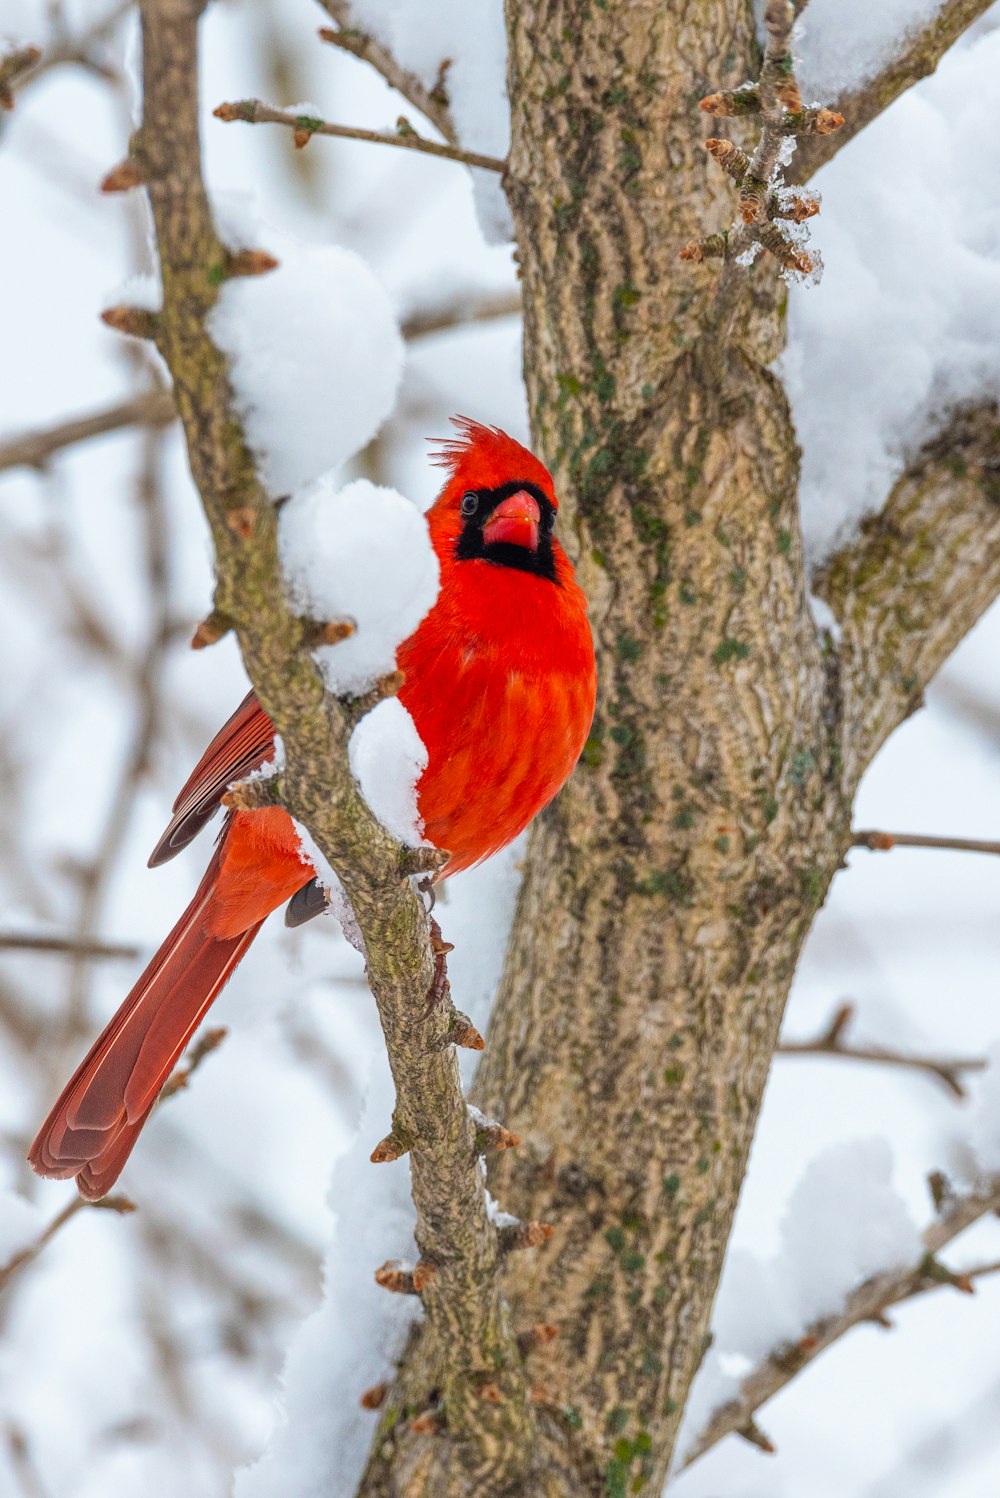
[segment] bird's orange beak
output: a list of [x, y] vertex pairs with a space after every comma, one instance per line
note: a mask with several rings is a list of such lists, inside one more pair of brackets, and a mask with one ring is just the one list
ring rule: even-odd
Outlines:
[[537, 550], [540, 521], [540, 506], [533, 496], [522, 489], [501, 502], [493, 512], [483, 529], [483, 540], [486, 545], [505, 542], [525, 547], [533, 551]]

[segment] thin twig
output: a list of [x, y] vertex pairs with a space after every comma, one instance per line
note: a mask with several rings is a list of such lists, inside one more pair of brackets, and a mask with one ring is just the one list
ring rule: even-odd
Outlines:
[[522, 299], [519, 289], [478, 293], [457, 297], [450, 303], [422, 311], [417, 310], [403, 319], [401, 329], [404, 338], [409, 341], [472, 325], [519, 315], [522, 310]]
[[980, 1189], [949, 1198], [947, 1206], [923, 1233], [923, 1253], [918, 1263], [906, 1268], [888, 1271], [867, 1280], [848, 1296], [841, 1311], [812, 1323], [798, 1342], [775, 1347], [742, 1382], [738, 1396], [714, 1412], [683, 1466], [690, 1465], [726, 1435], [744, 1430], [758, 1410], [813, 1360], [858, 1325], [873, 1321], [888, 1326], [888, 1311], [896, 1305], [944, 1285], [968, 1292], [973, 1288], [969, 1280], [994, 1272], [997, 1266], [990, 1263], [978, 1266], [974, 1271], [951, 1271], [938, 1260], [940, 1252], [971, 1225], [1000, 1209], [1000, 1178], [994, 1178]]
[[939, 62], [969, 27], [991, 7], [995, 0], [946, 0], [927, 22], [904, 38], [901, 52], [875, 76], [857, 88], [838, 97], [833, 107], [847, 120], [844, 128], [836, 135], [816, 136], [802, 142], [789, 172], [790, 181], [804, 183], [851, 140], [878, 117], [905, 91], [934, 72]]
[[94, 437], [138, 425], [164, 426], [176, 419], [176, 409], [172, 394], [166, 390], [152, 390], [117, 404], [81, 417], [71, 419], [52, 427], [37, 430], [0, 442], [0, 472], [23, 466], [43, 470], [55, 454], [67, 447]]
[[135, 1210], [135, 1204], [125, 1195], [103, 1197], [99, 1202], [90, 1202], [79, 1196], [70, 1201], [32, 1242], [14, 1254], [0, 1269], [0, 1293], [4, 1290], [16, 1274], [37, 1258], [51, 1240], [72, 1220], [83, 1210], [97, 1208], [123, 1214], [129, 1214]]
[[323, 40], [371, 65], [390, 86], [421, 112], [449, 143], [456, 143], [455, 130], [444, 85], [445, 66], [434, 89], [428, 90], [417, 76], [403, 67], [384, 44], [352, 21], [350, 5], [344, 0], [318, 0], [323, 8], [336, 23], [336, 29], [322, 27], [318, 33]]
[[854, 1017], [854, 1005], [844, 1004], [838, 1008], [829, 1025], [811, 1041], [782, 1041], [777, 1048], [778, 1053], [790, 1057], [840, 1057], [854, 1061], [874, 1063], [923, 1072], [938, 1079], [954, 1097], [961, 1100], [968, 1096], [962, 1079], [964, 1074], [983, 1071], [988, 1063], [984, 1057], [950, 1058], [911, 1054], [877, 1046], [861, 1046], [845, 1042], [844, 1032]]
[[852, 846], [865, 848], [872, 851], [889, 851], [897, 847], [960, 851], [996, 855], [1000, 855], [1000, 840], [987, 840], [925, 834], [890, 833], [876, 830], [856, 830], [852, 836]]
[[256, 99], [222, 103], [212, 113], [225, 123], [238, 121], [252, 124], [273, 123], [292, 129], [296, 134], [296, 144], [303, 147], [314, 134], [404, 148], [469, 166], [502, 174], [506, 171], [506, 160], [466, 150], [455, 145], [433, 142], [420, 135], [404, 121], [396, 132], [383, 132], [331, 123], [314, 116], [276, 109]]
[[0, 951], [15, 951], [62, 955], [81, 956], [91, 959], [133, 959], [139, 956], [141, 948], [133, 945], [96, 940], [88, 940], [73, 936], [63, 936], [17, 932], [0, 932]]

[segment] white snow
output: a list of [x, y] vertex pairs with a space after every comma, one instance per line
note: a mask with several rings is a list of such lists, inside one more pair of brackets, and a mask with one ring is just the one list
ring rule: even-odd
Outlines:
[[411, 634], [438, 596], [439, 569], [425, 520], [416, 506], [396, 491], [360, 478], [338, 490], [336, 476], [329, 473], [296, 493], [280, 512], [279, 539], [282, 563], [293, 601], [300, 613], [324, 622], [348, 618], [356, 624], [355, 634], [334, 646], [322, 646], [315, 652], [331, 691], [359, 695], [378, 677], [394, 670], [396, 647]]
[[[510, 129], [509, 108], [506, 87], [506, 36], [502, 0], [354, 0], [351, 15], [388, 45], [396, 58], [429, 88], [436, 84], [443, 61], [450, 60], [444, 82], [460, 145], [502, 159], [508, 154]], [[488, 243], [500, 243], [513, 238], [513, 223], [497, 174], [473, 168], [472, 173], [476, 205], [483, 233]], [[422, 127], [419, 117], [412, 122]]]
[[231, 247], [267, 249], [280, 261], [277, 268], [262, 275], [229, 279], [222, 287], [208, 326], [212, 337], [229, 358], [231, 378], [238, 407], [265, 486], [276, 499], [344, 463], [373, 437], [394, 406], [403, 364], [403, 344], [387, 293], [372, 270], [357, 252], [330, 244], [306, 244], [271, 228], [248, 225], [238, 203], [216, 199], [215, 210], [222, 236]]
[[[934, 76], [902, 98], [817, 176], [824, 193], [824, 215], [810, 222], [813, 240], [821, 242], [827, 270], [821, 287], [790, 291], [789, 346], [780, 363], [803, 450], [802, 493], [803, 529], [809, 560], [818, 561], [845, 538], [860, 518], [881, 506], [908, 453], [928, 435], [933, 416], [966, 399], [1000, 398], [1000, 199], [994, 185], [1000, 178], [1000, 140], [993, 124], [992, 90], [982, 80], [1000, 76], [1000, 30], [992, 30], [947, 56]], [[882, 6], [857, 7], [878, 16]]]
[[390, 1126], [395, 1096], [386, 1056], [380, 1047], [372, 1062], [372, 1076], [357, 1135], [335, 1165], [328, 1198], [336, 1219], [334, 1237], [324, 1264], [324, 1303], [297, 1331], [283, 1375], [284, 1425], [276, 1431], [266, 1453], [255, 1466], [236, 1475], [235, 1498], [351, 1498], [368, 1452], [376, 1416], [359, 1408], [359, 1395], [367, 1388], [392, 1376], [392, 1363], [419, 1308], [418, 1298], [391, 1294], [374, 1284], [374, 1271], [388, 1259], [414, 1260], [413, 1213], [406, 1160], [372, 1166], [369, 1153]]
[[349, 743], [349, 759], [351, 770], [370, 809], [386, 829], [402, 843], [414, 846], [421, 842], [423, 826], [417, 810], [416, 785], [428, 762], [428, 755], [410, 714], [398, 699], [394, 697], [381, 701], [357, 723]]

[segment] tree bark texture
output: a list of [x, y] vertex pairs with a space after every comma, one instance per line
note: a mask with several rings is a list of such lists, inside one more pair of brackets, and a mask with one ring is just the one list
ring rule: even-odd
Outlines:
[[[513, 135], [507, 191], [515, 218], [524, 302], [524, 370], [535, 443], [556, 475], [561, 528], [591, 602], [601, 690], [593, 730], [578, 772], [533, 831], [508, 957], [473, 1097], [524, 1141], [490, 1162], [489, 1187], [505, 1210], [556, 1225], [546, 1248], [510, 1258], [505, 1280], [516, 1327], [558, 1324], [559, 1340], [527, 1355], [530, 1381], [538, 1386], [538, 1442], [484, 1485], [463, 1467], [460, 1442], [409, 1433], [405, 1416], [422, 1407], [437, 1379], [432, 1352], [415, 1330], [385, 1409], [361, 1491], [365, 1498], [612, 1498], [661, 1492], [688, 1391], [706, 1348], [710, 1312], [790, 982], [804, 939], [849, 846], [853, 792], [875, 749], [918, 701], [921, 686], [1000, 588], [1000, 507], [990, 489], [996, 413], [978, 412], [964, 471], [926, 454], [920, 476], [898, 485], [883, 518], [825, 570], [822, 590], [846, 625], [842, 652], [810, 616], [798, 517], [798, 448], [784, 391], [767, 366], [782, 344], [784, 291], [767, 259], [758, 261], [734, 337], [720, 354], [709, 308], [718, 270], [679, 263], [678, 249], [694, 235], [723, 230], [735, 215], [730, 186], [706, 153], [699, 97], [756, 76], [760, 57], [750, 4], [732, 0], [507, 0]], [[944, 619], [952, 576], [965, 591]], [[937, 522], [947, 523], [946, 552], [931, 545]], [[946, 487], [963, 489], [953, 514]]]

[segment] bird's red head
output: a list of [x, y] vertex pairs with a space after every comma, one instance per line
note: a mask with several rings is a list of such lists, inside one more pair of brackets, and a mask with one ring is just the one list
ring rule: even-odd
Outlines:
[[558, 581], [565, 558], [551, 536], [558, 507], [551, 476], [545, 466], [526, 448], [498, 428], [485, 426], [464, 416], [452, 418], [459, 435], [439, 442], [431, 460], [448, 470], [449, 478], [430, 515], [432, 533], [457, 561], [481, 560]]

